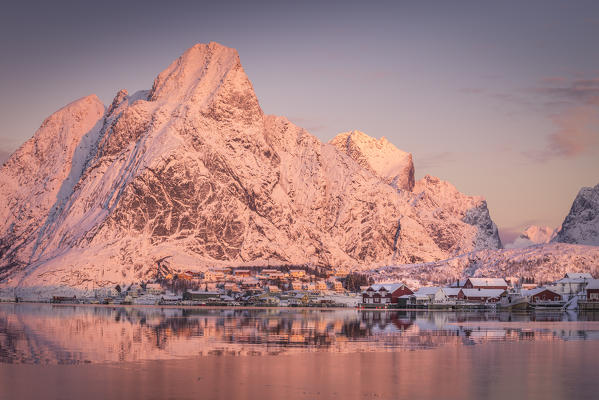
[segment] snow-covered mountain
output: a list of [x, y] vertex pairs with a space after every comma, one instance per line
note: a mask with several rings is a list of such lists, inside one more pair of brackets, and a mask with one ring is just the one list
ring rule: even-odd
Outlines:
[[554, 240], [556, 242], [581, 244], [599, 246], [599, 183], [594, 187], [584, 187], [580, 190], [573, 203], [571, 208]]
[[520, 237], [528, 240], [535, 244], [549, 243], [557, 234], [557, 229], [545, 226], [541, 226], [531, 225], [524, 230]]
[[[374, 270], [372, 276], [377, 281], [404, 281], [414, 286], [443, 284], [470, 276], [487, 277], [517, 277], [534, 278], [535, 282], [550, 282], [559, 279], [567, 272], [588, 272], [599, 278], [599, 221], [599, 184], [593, 188], [582, 188], [576, 198], [567, 217], [559, 231], [550, 227], [530, 226], [512, 243], [508, 244], [505, 249], [492, 249], [493, 246], [435, 262], [397, 264]], [[419, 182], [413, 190], [418, 191]], [[465, 204], [463, 200], [457, 204]], [[493, 236], [487, 235], [487, 240]]]
[[378, 282], [399, 280], [413, 286], [446, 284], [459, 279], [471, 276], [478, 277], [517, 277], [533, 278], [536, 283], [552, 282], [563, 277], [566, 272], [589, 272], [595, 277], [599, 276], [599, 247], [557, 243], [535, 245], [519, 249], [511, 249], [481, 250], [436, 262], [404, 265], [397, 265], [380, 268], [373, 272], [373, 278]]
[[[411, 154], [398, 149], [385, 138], [377, 140], [358, 130], [339, 134], [329, 142], [348, 155], [363, 167], [396, 190], [409, 203], [421, 224], [425, 228], [427, 236], [431, 238], [437, 247], [443, 251], [454, 255], [473, 250], [502, 247], [497, 228], [491, 219], [486, 202], [482, 197], [464, 195], [448, 182], [429, 175], [414, 183], [414, 168]], [[407, 259], [412, 262], [418, 262], [426, 260], [415, 251]]]
[[345, 142], [353, 151], [322, 142], [285, 118], [264, 115], [235, 50], [212, 43], [192, 47], [156, 77], [152, 89], [131, 95], [122, 89], [107, 110], [94, 95], [78, 100], [49, 117], [35, 135], [10, 157], [0, 172], [0, 288], [19, 288], [21, 294], [59, 292], [67, 287], [88, 290], [103, 286], [137, 281], [154, 277], [159, 261], [167, 259], [173, 268], [196, 270], [220, 264], [241, 265], [279, 262], [287, 264], [311, 263], [331, 267], [367, 268], [395, 263], [435, 261], [478, 249], [502, 246], [483, 198], [466, 196], [447, 183], [429, 176], [414, 184], [410, 155], [394, 148], [389, 142], [351, 133]]
[[363, 167], [371, 171], [387, 183], [396, 188], [411, 191], [414, 186], [414, 166], [411, 154], [398, 149], [384, 137], [378, 140], [371, 137], [360, 131], [352, 131], [339, 134], [329, 142], [338, 149], [351, 157]]
[[542, 244], [551, 242], [557, 234], [557, 229], [545, 226], [541, 226], [531, 225], [526, 228], [513, 242], [506, 245], [506, 248], [512, 249], [515, 248], [522, 248], [531, 246], [537, 244]]

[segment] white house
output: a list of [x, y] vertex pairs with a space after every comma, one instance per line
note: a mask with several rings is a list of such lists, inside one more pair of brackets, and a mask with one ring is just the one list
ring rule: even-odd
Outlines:
[[164, 289], [162, 287], [159, 283], [148, 283], [146, 286], [146, 292], [149, 294], [159, 295], [164, 293]]
[[584, 290], [587, 285], [594, 278], [588, 273], [566, 273], [564, 277], [556, 282], [554, 285], [549, 286], [550, 289], [556, 290], [567, 300], [571, 299], [575, 295], [580, 294]]

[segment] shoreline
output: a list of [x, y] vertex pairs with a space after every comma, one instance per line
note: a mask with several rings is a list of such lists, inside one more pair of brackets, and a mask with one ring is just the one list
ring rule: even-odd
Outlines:
[[[525, 315], [530, 314], [535, 312], [535, 310], [503, 310], [492, 308], [479, 308], [481, 307], [455, 309], [447, 308], [434, 308], [430, 309], [426, 308], [366, 308], [354, 306], [352, 307], [313, 307], [265, 306], [245, 306], [211, 305], [177, 305], [167, 304], [163, 305], [157, 304], [101, 304], [79, 303], [55, 303], [39, 301], [1, 301], [0, 306], [3, 304], [30, 304], [45, 305], [61, 307], [91, 307], [114, 308], [151, 308], [174, 309], [204, 309], [227, 310], [291, 310], [306, 311], [310, 310], [325, 311], [352, 310], [356, 311], [393, 312], [431, 312], [438, 313], [465, 312], [469, 313], [476, 312], [485, 312], [519, 314]], [[557, 310], [536, 310], [536, 312], [559, 314], [565, 313], [567, 311], [555, 309]]]

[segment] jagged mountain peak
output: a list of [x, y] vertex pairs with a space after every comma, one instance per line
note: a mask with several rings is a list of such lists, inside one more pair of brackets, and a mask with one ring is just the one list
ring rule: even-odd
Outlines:
[[599, 183], [594, 187], [585, 187], [581, 188], [574, 201], [568, 214], [564, 220], [560, 229], [553, 241], [557, 242], [578, 244], [599, 246]]
[[467, 196], [460, 192], [454, 185], [447, 181], [428, 174], [415, 183], [413, 190], [414, 193], [420, 193], [424, 192], [431, 195], [439, 202], [448, 205], [456, 203], [462, 204], [464, 200], [467, 200], [470, 205], [474, 205], [485, 201], [483, 197], [479, 196]]
[[551, 242], [555, 237], [557, 233], [557, 229], [546, 226], [528, 225], [524, 230], [513, 242], [506, 245], [506, 249], [516, 249], [523, 248], [539, 244], [545, 244]]
[[401, 150], [396, 147], [384, 137], [377, 139], [369, 136], [363, 132], [356, 130], [341, 133], [334, 137], [329, 143], [333, 145], [340, 151], [350, 156], [363, 167], [371, 171], [384, 181], [397, 189], [401, 189], [411, 191], [414, 185], [414, 166], [411, 154]]
[[253, 103], [254, 109], [258, 103], [251, 84], [243, 69], [237, 50], [212, 42], [208, 44], [197, 44], [187, 50], [176, 60], [157, 76], [148, 97], [149, 101], [171, 101], [200, 103], [207, 106], [219, 93], [224, 92], [225, 96], [236, 97], [238, 102]]
[[529, 225], [520, 235], [520, 238], [529, 240], [535, 244], [549, 243], [553, 239], [557, 233], [557, 229], [546, 226]]
[[[422, 215], [427, 216], [429, 234], [437, 240], [439, 246], [444, 249], [452, 249], [455, 254], [468, 251], [467, 249], [502, 248], [502, 246], [497, 227], [491, 218], [485, 199], [480, 196], [469, 196], [462, 193], [452, 184], [437, 177], [426, 175], [415, 183], [413, 191], [415, 196], [412, 202], [413, 207]], [[456, 233], [452, 228], [458, 221], [469, 225], [474, 235], [468, 238], [462, 233]], [[444, 232], [452, 232], [448, 235]]]

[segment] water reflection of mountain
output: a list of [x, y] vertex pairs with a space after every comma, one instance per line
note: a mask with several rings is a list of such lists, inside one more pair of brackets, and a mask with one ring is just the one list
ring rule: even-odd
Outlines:
[[580, 324], [598, 320], [597, 315], [559, 313], [515, 314], [507, 313], [384, 311], [270, 309], [201, 309], [56, 306], [36, 304], [1, 304], [0, 309], [0, 361], [6, 363], [33, 363], [38, 364], [130, 361], [194, 357], [206, 355], [256, 355], [322, 351], [343, 352], [388, 351], [427, 349], [447, 345], [470, 345], [493, 341], [599, 339], [599, 326], [581, 328]]

